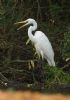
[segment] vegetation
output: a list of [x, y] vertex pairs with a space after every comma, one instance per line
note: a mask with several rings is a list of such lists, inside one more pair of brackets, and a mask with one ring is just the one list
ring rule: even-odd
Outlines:
[[[67, 58], [70, 58], [70, 1], [68, 0], [45, 0], [0, 0], [0, 87], [7, 85], [5, 83], [13, 83], [15, 84], [17, 82], [24, 84], [22, 83], [32, 84], [36, 84], [42, 82], [48, 86], [48, 87], [53, 84], [70, 84], [70, 66], [69, 68], [70, 63], [70, 59]], [[15, 22], [20, 21], [26, 19], [31, 17], [38, 21], [38, 29], [43, 31], [49, 38], [53, 46], [55, 52], [55, 56], [56, 66], [58, 67], [52, 68], [54, 67], [49, 67], [45, 61], [44, 65], [42, 70], [41, 65], [42, 64], [38, 63], [38, 59], [37, 56], [34, 56], [35, 50], [30, 42], [27, 46], [26, 43], [26, 42], [28, 38], [27, 33], [27, 29], [17, 31], [17, 27], [14, 24]], [[12, 86], [13, 88], [13, 85]]]

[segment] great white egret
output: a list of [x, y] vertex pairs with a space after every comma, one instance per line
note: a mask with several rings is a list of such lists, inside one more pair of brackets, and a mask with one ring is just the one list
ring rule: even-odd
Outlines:
[[31, 18], [30, 18], [28, 19], [27, 20], [15, 23], [16, 24], [23, 24], [24, 23], [24, 25], [22, 25], [22, 26], [18, 28], [18, 30], [24, 27], [25, 26], [30, 25], [31, 25], [28, 29], [28, 36], [30, 40], [31, 40], [35, 47], [37, 54], [42, 56], [42, 58], [45, 58], [50, 66], [55, 66], [54, 56], [54, 52], [51, 44], [48, 38], [44, 33], [40, 31], [36, 31], [34, 35], [31, 33], [37, 29], [37, 24], [35, 20]]

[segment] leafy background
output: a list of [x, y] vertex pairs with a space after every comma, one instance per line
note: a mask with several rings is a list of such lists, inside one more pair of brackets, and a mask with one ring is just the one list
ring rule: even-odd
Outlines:
[[[19, 87], [19, 85], [21, 83], [28, 84], [34, 84], [39, 85], [40, 89], [45, 83], [45, 88], [48, 88], [54, 84], [70, 84], [70, 66], [69, 68], [70, 62], [70, 1], [68, 0], [45, 0], [0, 0], [0, 87], [9, 87], [9, 85], [10, 83], [13, 89], [14, 85], [14, 84], [18, 83], [18, 85], [15, 87]], [[17, 30], [17, 26], [14, 25], [15, 22], [27, 19], [28, 18], [33, 18], [37, 21], [38, 25], [38, 30], [40, 30], [44, 32], [48, 37], [52, 44], [53, 48], [55, 52], [55, 56], [56, 66], [58, 67], [52, 68], [54, 67], [49, 67], [45, 61], [43, 67], [41, 67], [41, 64], [38, 60], [37, 56], [34, 56], [35, 50], [31, 42], [27, 45], [26, 44], [27, 38], [28, 40], [27, 31], [27, 27], [26, 29], [22, 29], [18, 31]], [[42, 83], [42, 86], [40, 86], [40, 83]]]

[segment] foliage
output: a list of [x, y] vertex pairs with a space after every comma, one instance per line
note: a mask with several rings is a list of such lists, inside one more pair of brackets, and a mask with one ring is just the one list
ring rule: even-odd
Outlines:
[[47, 72], [46, 81], [48, 85], [51, 85], [56, 83], [59, 84], [69, 84], [70, 82], [70, 75], [64, 72], [62, 68], [52, 67], [54, 68], [50, 67], [47, 67], [45, 66], [46, 71], [47, 69], [46, 74]]
[[[48, 67], [46, 63], [45, 62], [44, 68], [44, 72], [48, 79], [45, 83], [47, 84], [56, 83], [60, 84], [64, 83], [65, 84], [70, 83], [70, 76], [69, 72], [70, 68], [69, 67], [70, 63], [65, 61], [65, 59], [70, 58], [70, 10], [69, 12], [70, 5], [70, 1], [64, 0], [56, 0], [58, 1], [52, 0], [35, 0], [37, 1], [31, 0], [26, 1], [24, 0], [0, 0], [0, 73], [0, 82], [7, 81], [15, 81], [24, 82], [24, 81], [29, 83], [31, 82], [35, 82], [40, 74], [41, 74], [37, 68], [39, 68], [40, 64], [38, 64], [38, 60], [37, 57], [34, 56], [35, 51], [33, 48], [32, 44], [30, 42], [27, 46], [26, 44], [27, 38], [28, 40], [27, 32], [28, 31], [24, 30], [17, 31], [17, 27], [14, 24], [15, 22], [26, 19], [30, 17], [31, 17], [37, 20], [38, 24], [38, 29], [42, 30], [49, 38], [53, 46], [55, 53], [55, 58], [57, 66], [58, 66], [57, 68]], [[34, 63], [35, 61], [34, 69], [29, 69], [29, 64], [32, 59]], [[64, 70], [60, 69], [63, 68], [65, 68]], [[41, 78], [40, 80], [37, 80], [40, 82]], [[66, 68], [65, 65], [66, 67], [67, 65], [67, 70]], [[58, 67], [62, 67], [60, 68], [58, 68]], [[4, 80], [1, 79], [4, 78]], [[63, 61], [64, 59], [64, 63]]]

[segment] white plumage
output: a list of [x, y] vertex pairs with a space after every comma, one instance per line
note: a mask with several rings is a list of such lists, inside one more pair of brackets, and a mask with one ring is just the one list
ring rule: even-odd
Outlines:
[[36, 50], [40, 55], [41, 53], [42, 58], [45, 58], [50, 66], [55, 66], [54, 57], [54, 53], [50, 42], [44, 33], [40, 31], [36, 31], [34, 37], [36, 41], [35, 46]]
[[37, 54], [42, 56], [43, 60], [45, 58], [50, 66], [55, 66], [54, 56], [54, 52], [50, 42], [48, 38], [44, 33], [40, 31], [36, 31], [33, 36], [32, 31], [35, 31], [37, 28], [37, 24], [35, 20], [30, 18], [24, 21], [18, 22], [15, 24], [23, 23], [27, 23], [19, 28], [19, 29], [27, 25], [31, 25], [28, 29], [28, 36], [30, 40], [31, 40], [34, 45], [36, 49]]

